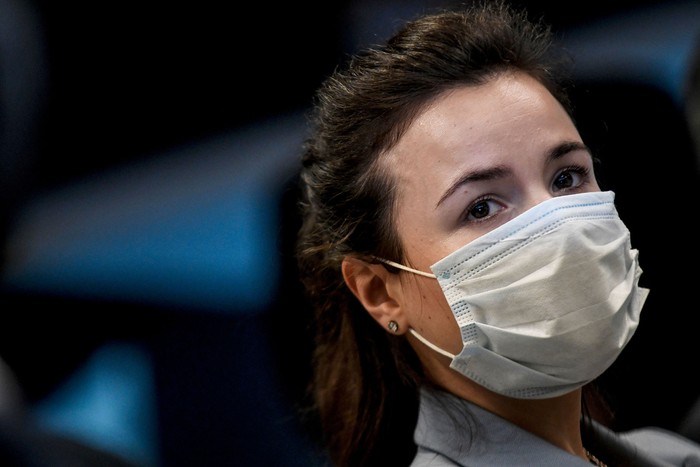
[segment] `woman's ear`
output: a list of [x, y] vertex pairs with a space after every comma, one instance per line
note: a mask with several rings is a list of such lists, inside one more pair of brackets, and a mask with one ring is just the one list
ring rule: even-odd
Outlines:
[[346, 256], [342, 263], [342, 274], [347, 285], [371, 316], [384, 328], [395, 334], [401, 334], [408, 328], [401, 305], [400, 288], [398, 275], [392, 274], [381, 265], [368, 263], [356, 258]]

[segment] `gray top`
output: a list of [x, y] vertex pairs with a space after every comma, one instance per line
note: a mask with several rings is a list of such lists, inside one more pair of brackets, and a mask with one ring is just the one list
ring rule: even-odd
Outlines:
[[[432, 466], [524, 466], [591, 467], [590, 463], [559, 448], [500, 417], [473, 404], [441, 391], [422, 389], [420, 409], [414, 437], [418, 450], [411, 467]], [[594, 422], [586, 428], [595, 441], [585, 446], [603, 461], [608, 460], [610, 467], [616, 464], [610, 461], [612, 457], [617, 457], [636, 467], [649, 466], [700, 466], [700, 445], [671, 432], [657, 429], [643, 429], [623, 434], [617, 434]]]

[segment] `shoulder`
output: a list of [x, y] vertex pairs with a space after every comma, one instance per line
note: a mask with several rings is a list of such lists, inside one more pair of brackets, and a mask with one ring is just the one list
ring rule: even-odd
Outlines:
[[635, 446], [640, 451], [655, 459], [667, 462], [673, 465], [700, 465], [700, 445], [691, 440], [671, 431], [655, 427], [645, 427], [625, 432], [619, 434], [619, 436]]
[[582, 421], [585, 434], [584, 445], [589, 446], [590, 451], [600, 453], [603, 459], [610, 459], [623, 460], [636, 466], [700, 466], [700, 444], [673, 431], [653, 426], [636, 428], [628, 431], [617, 432], [594, 421], [587, 419]]
[[423, 449], [419, 447], [415, 457], [409, 467], [454, 467], [459, 465], [449, 459], [441, 454]]

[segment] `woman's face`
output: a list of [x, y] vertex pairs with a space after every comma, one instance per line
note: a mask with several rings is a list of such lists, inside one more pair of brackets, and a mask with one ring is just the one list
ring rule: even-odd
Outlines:
[[[396, 227], [405, 253], [404, 264], [428, 272], [431, 265], [466, 244], [548, 198], [575, 193], [600, 190], [594, 176], [592, 158], [569, 116], [555, 98], [536, 80], [523, 73], [506, 73], [498, 76], [484, 85], [463, 87], [444, 93], [418, 116], [394, 148], [386, 153], [383, 161], [395, 178], [397, 188]], [[433, 343], [453, 353], [459, 353], [461, 346], [458, 327], [436, 280], [409, 274], [405, 281], [409, 292], [403, 305], [410, 325]]]

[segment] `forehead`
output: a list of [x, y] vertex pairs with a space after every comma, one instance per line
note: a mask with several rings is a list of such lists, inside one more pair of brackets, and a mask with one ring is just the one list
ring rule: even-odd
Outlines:
[[396, 179], [397, 187], [422, 189], [425, 198], [428, 188], [437, 186], [441, 187], [455, 176], [455, 172], [467, 170], [492, 164], [512, 164], [518, 162], [522, 153], [534, 151], [563, 137], [578, 139], [578, 134], [566, 111], [544, 86], [533, 78], [523, 73], [509, 73], [500, 75], [482, 85], [459, 87], [445, 92], [436, 98], [419, 113], [394, 147], [383, 155], [382, 162]]

